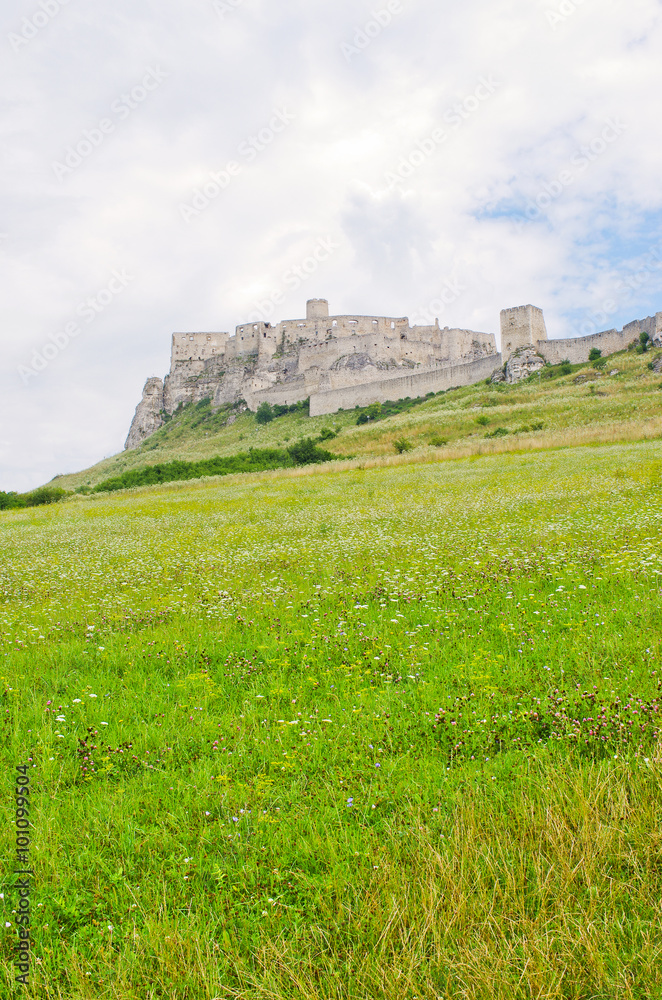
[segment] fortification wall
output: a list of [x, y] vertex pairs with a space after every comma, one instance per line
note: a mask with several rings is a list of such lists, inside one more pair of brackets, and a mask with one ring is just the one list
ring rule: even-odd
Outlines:
[[409, 397], [414, 398], [423, 396], [430, 392], [438, 392], [452, 388], [473, 384], [489, 377], [495, 369], [502, 364], [502, 355], [496, 354], [463, 364], [427, 370], [406, 375], [394, 375], [359, 385], [311, 394], [310, 410], [311, 416], [334, 413], [339, 409], [352, 409], [357, 405], [363, 407], [375, 402], [384, 402]]
[[383, 336], [398, 337], [401, 332], [410, 329], [407, 317], [400, 318], [356, 316], [349, 316], [319, 317], [285, 321], [272, 328], [277, 342], [286, 346], [294, 346], [301, 342], [318, 342], [332, 337], [343, 338], [378, 333]]
[[372, 332], [365, 335], [353, 335], [343, 338], [319, 341], [302, 345], [299, 350], [299, 366], [302, 370], [309, 367], [318, 367], [324, 370], [330, 369], [343, 358], [353, 355], [368, 354], [375, 360], [385, 363], [399, 363], [406, 359], [414, 363], [429, 364], [432, 356], [429, 345], [414, 343], [398, 338], [380, 336]]
[[261, 403], [265, 401], [273, 405], [289, 405], [306, 400], [312, 394], [304, 378], [300, 377], [284, 386], [275, 386], [267, 390], [244, 392], [244, 397], [249, 409], [255, 412]]
[[628, 324], [623, 328], [623, 332], [630, 334], [632, 340], [638, 339], [639, 332], [644, 332], [648, 333], [651, 340], [658, 345], [662, 343], [662, 312], [657, 312], [655, 315], [638, 321], [634, 321]]
[[598, 348], [605, 357], [628, 348], [631, 343], [638, 342], [640, 332], [647, 332], [654, 344], [662, 344], [662, 311], [653, 316], [634, 321], [624, 326], [622, 330], [613, 329], [582, 337], [538, 341], [535, 348], [549, 363], [556, 364], [568, 359], [573, 364], [586, 362], [591, 349]]
[[431, 336], [416, 336], [422, 328], [401, 328], [402, 332], [393, 337], [375, 330], [368, 333], [302, 344], [299, 349], [299, 366], [302, 370], [309, 367], [318, 367], [324, 370], [331, 369], [347, 356], [363, 354], [380, 363], [391, 364], [409, 363], [427, 365], [459, 362], [463, 359], [472, 360], [484, 355], [496, 355], [496, 340], [494, 335], [464, 330], [446, 330], [430, 329]]
[[225, 352], [227, 343], [230, 338], [227, 332], [219, 333], [176, 333], [172, 335], [171, 358], [171, 366], [179, 362], [192, 361], [203, 361]]
[[606, 356], [626, 349], [634, 339], [638, 339], [638, 332], [626, 332], [627, 328], [621, 331], [611, 330], [584, 337], [538, 341], [536, 346], [537, 352], [551, 364], [557, 364], [567, 360], [574, 364], [588, 361], [590, 349], [597, 348]]

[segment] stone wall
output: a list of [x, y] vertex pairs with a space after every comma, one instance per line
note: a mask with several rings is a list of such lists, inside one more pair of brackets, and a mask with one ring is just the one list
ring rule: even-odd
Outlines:
[[535, 349], [551, 364], [557, 364], [567, 360], [574, 364], [588, 361], [590, 349], [596, 348], [600, 350], [604, 356], [625, 350], [634, 339], [638, 339], [638, 334], [628, 333], [624, 331], [610, 330], [585, 337], [539, 341]]
[[226, 350], [229, 337], [229, 333], [175, 333], [172, 337], [171, 364], [188, 361], [204, 361], [216, 355], [223, 354]]
[[623, 328], [623, 332], [631, 335], [632, 340], [638, 339], [639, 332], [647, 332], [652, 342], [657, 346], [662, 345], [662, 312], [657, 312], [655, 315], [638, 321], [634, 321], [628, 324]]
[[419, 371], [406, 375], [393, 375], [358, 385], [311, 394], [310, 409], [311, 416], [329, 414], [341, 409], [352, 409], [358, 405], [363, 407], [375, 402], [419, 397], [449, 389], [472, 384], [490, 377], [494, 370], [502, 364], [502, 355], [496, 354], [467, 363]]

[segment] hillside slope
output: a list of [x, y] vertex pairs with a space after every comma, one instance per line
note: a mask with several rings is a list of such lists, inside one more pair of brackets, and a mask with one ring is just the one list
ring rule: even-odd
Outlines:
[[[342, 469], [343, 463], [103, 494], [1, 515], [0, 648], [4, 726], [0, 752], [5, 774], [32, 783], [29, 826], [39, 875], [34, 884], [34, 962], [29, 1000], [212, 1000], [417, 1000], [659, 1000], [662, 996], [662, 835], [662, 700], [659, 590], [662, 577], [662, 439], [435, 462], [383, 467]], [[0, 965], [3, 998], [12, 996], [19, 901], [15, 880], [6, 879]], [[5, 798], [5, 856], [16, 848], [16, 799]]]
[[196, 461], [218, 455], [232, 455], [249, 448], [283, 447], [304, 437], [316, 437], [326, 428], [339, 432], [337, 437], [324, 445], [340, 459], [378, 460], [396, 456], [395, 442], [404, 439], [411, 448], [407, 458], [415, 460], [430, 455], [452, 458], [477, 453], [645, 438], [662, 434], [662, 375], [648, 366], [662, 360], [660, 352], [623, 352], [608, 358], [602, 368], [587, 364], [573, 366], [567, 375], [559, 365], [516, 385], [479, 384], [442, 393], [393, 416], [357, 425], [358, 410], [344, 411], [321, 417], [308, 417], [302, 412], [288, 414], [261, 426], [249, 410], [239, 414], [228, 407], [213, 414], [208, 400], [180, 409], [169, 422], [135, 450], [120, 453], [80, 472], [56, 477], [53, 482], [69, 491], [89, 487], [127, 470], [177, 459]]

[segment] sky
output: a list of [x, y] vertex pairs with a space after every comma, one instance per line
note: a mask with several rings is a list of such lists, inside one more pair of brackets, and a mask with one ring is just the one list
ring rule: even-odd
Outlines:
[[24, 491], [121, 451], [146, 378], [167, 373], [172, 332], [230, 331], [254, 316], [275, 321], [304, 316], [307, 298], [328, 297], [332, 314], [389, 315], [496, 333], [501, 309], [531, 303], [543, 309], [550, 338], [612, 329], [662, 310], [662, 115], [662, 0], [374, 0], [113, 0], [11, 0], [0, 9], [2, 151], [0, 197], [0, 490]]

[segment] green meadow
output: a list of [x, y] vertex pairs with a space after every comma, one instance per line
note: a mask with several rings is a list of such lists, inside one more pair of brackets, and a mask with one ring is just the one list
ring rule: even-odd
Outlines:
[[[5, 793], [2, 798], [3, 876], [0, 994], [51, 1000], [231, 1000], [370, 1000], [654, 999], [662, 997], [662, 769], [659, 606], [662, 575], [662, 441], [644, 440], [451, 457], [438, 449], [417, 450], [389, 465], [339, 463], [77, 497], [54, 505], [0, 513], [0, 683]], [[22, 763], [31, 775], [32, 967], [29, 987], [15, 987], [14, 776]], [[652, 383], [649, 420], [660, 418]], [[364, 433], [388, 433], [378, 421]]]

